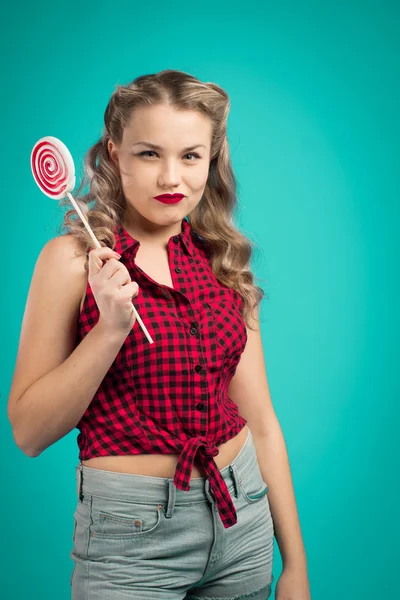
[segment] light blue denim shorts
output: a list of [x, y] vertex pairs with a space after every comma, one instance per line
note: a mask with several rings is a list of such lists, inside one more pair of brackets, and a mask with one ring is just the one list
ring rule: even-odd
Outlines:
[[189, 492], [175, 488], [172, 479], [114, 472], [87, 467], [80, 462], [76, 468], [77, 504], [74, 514], [73, 547], [70, 556], [74, 564], [71, 576], [71, 600], [265, 600], [270, 597], [272, 580], [274, 530], [267, 493], [268, 487], [262, 476], [258, 463], [252, 435], [249, 429], [246, 442], [234, 460], [221, 471], [236, 508], [238, 521], [232, 527], [224, 528], [206, 477], [191, 479]]

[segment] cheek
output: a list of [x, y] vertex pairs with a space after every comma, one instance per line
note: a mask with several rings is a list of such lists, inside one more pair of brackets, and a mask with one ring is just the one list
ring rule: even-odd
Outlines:
[[136, 186], [134, 178], [131, 174], [124, 172], [126, 173], [121, 173], [121, 179], [122, 187], [125, 191], [129, 189]]
[[133, 165], [126, 165], [123, 170], [120, 171], [122, 184], [124, 188], [135, 187], [140, 187], [140, 182], [146, 178], [141, 173], [134, 169]]
[[207, 183], [209, 170], [208, 167], [203, 169], [202, 169], [192, 175], [191, 182], [193, 188], [197, 190], [203, 189]]
[[134, 173], [132, 166], [130, 163], [130, 161], [125, 159], [121, 159], [120, 162], [120, 175], [122, 186], [125, 187], [129, 186], [132, 182], [134, 177], [133, 173]]

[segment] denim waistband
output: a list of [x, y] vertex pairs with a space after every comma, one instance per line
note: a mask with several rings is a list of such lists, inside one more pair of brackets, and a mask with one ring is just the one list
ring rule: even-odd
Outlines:
[[[84, 466], [81, 461], [76, 468], [77, 493], [80, 500], [87, 494], [93, 496], [136, 502], [143, 502], [143, 497], [148, 502], [166, 502], [173, 493], [175, 505], [205, 500], [210, 494], [209, 482], [207, 477], [194, 478], [190, 479], [190, 489], [185, 491], [175, 487], [172, 478], [157, 477], [110, 471]], [[248, 434], [244, 444], [239, 452], [229, 465], [223, 468], [220, 472], [227, 485], [229, 492], [238, 496], [239, 492], [238, 480], [242, 481], [249, 470], [249, 467], [257, 458], [252, 435], [248, 428]]]

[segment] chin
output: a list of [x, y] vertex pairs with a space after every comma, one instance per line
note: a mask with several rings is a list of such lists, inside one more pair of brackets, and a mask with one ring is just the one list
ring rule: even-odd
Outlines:
[[176, 224], [181, 222], [186, 215], [185, 211], [174, 209], [176, 210], [170, 211], [166, 211], [165, 214], [153, 214], [143, 217], [148, 221], [154, 224], [161, 226], [168, 226]]

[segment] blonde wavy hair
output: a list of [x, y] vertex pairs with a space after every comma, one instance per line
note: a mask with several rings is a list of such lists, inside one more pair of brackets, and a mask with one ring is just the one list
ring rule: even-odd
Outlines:
[[[123, 131], [136, 107], [163, 104], [167, 104], [179, 110], [194, 110], [208, 116], [212, 123], [212, 136], [209, 173], [203, 196], [199, 203], [187, 217], [193, 230], [202, 240], [205, 245], [213, 273], [221, 284], [236, 290], [243, 299], [242, 316], [249, 327], [248, 316], [260, 303], [264, 295], [263, 289], [254, 283], [254, 276], [249, 267], [254, 244], [236, 228], [233, 222], [233, 213], [237, 207], [236, 182], [230, 158], [227, 134], [227, 121], [230, 105], [227, 93], [215, 83], [201, 81], [187, 73], [175, 70], [164, 70], [155, 74], [141, 75], [126, 85], [117, 85], [104, 112], [104, 129], [101, 137], [87, 152], [84, 158], [84, 174], [80, 185], [74, 196], [101, 245], [115, 249], [114, 226], [123, 223], [126, 203], [119, 176], [108, 153], [108, 139], [119, 145], [122, 140]], [[65, 213], [61, 228], [78, 239], [77, 256], [88, 253], [94, 243], [74, 208]], [[88, 184], [90, 188], [86, 194], [81, 192]], [[88, 271], [88, 256], [85, 263], [85, 270]], [[68, 202], [66, 198], [61, 201], [62, 206]]]

